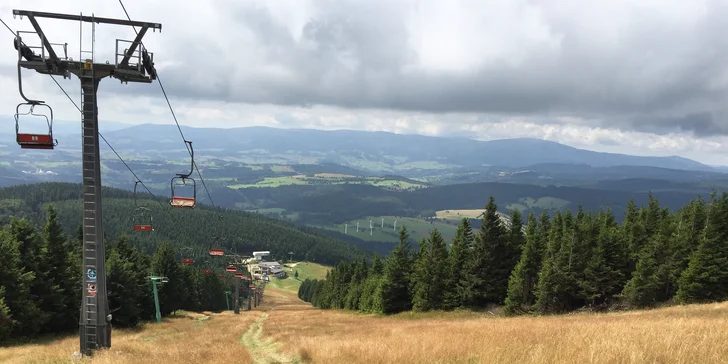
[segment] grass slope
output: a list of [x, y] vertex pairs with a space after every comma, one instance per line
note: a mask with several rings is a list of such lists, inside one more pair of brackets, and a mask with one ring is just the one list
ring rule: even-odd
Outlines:
[[[712, 304], [679, 306], [652, 310], [596, 314], [581, 314], [506, 318], [491, 314], [462, 311], [447, 313], [402, 314], [388, 317], [351, 313], [339, 310], [319, 310], [297, 299], [295, 292], [270, 287], [266, 289], [263, 304], [252, 311], [241, 311], [241, 315], [203, 313], [146, 324], [137, 330], [114, 330], [112, 348], [97, 353], [92, 361], [98, 363], [198, 363], [204, 362], [323, 363], [397, 363], [401, 364], [438, 363], [658, 363], [724, 363], [728, 353], [728, 302]], [[70, 361], [70, 353], [78, 350], [78, 337], [73, 336], [44, 343], [0, 348], [0, 362], [15, 363], [35, 362], [62, 363]]]
[[[310, 262], [298, 262], [294, 263], [288, 263], [284, 265], [284, 269], [287, 273], [289, 277], [282, 279], [272, 277], [270, 282], [267, 286], [294, 292], [297, 292], [302, 282], [306, 279], [323, 279], [326, 277], [326, 273], [331, 269], [330, 267]], [[294, 278], [294, 271], [298, 271], [298, 279]]]

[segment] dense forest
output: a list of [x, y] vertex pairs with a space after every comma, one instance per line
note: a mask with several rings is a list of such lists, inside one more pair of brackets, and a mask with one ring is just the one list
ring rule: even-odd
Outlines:
[[[218, 248], [237, 253], [251, 253], [256, 250], [269, 250], [274, 258], [285, 259], [291, 251], [296, 259], [313, 261], [324, 264], [333, 264], [341, 260], [352, 260], [365, 253], [355, 245], [309, 228], [302, 229], [280, 220], [253, 213], [199, 205], [193, 210], [182, 210], [169, 207], [166, 202], [158, 203], [151, 199], [149, 194], [141, 194], [136, 201], [132, 192], [111, 188], [104, 188], [103, 217], [105, 235], [113, 240], [128, 232], [130, 244], [146, 254], [151, 254], [162, 241], [169, 241], [177, 250], [183, 250], [187, 258], [193, 258], [201, 264], [212, 264], [208, 252], [210, 248]], [[11, 216], [27, 218], [37, 224], [41, 224], [46, 218], [46, 206], [51, 203], [56, 210], [60, 222], [66, 234], [72, 235], [80, 223], [82, 215], [81, 184], [63, 183], [41, 183], [0, 188], [0, 224], [7, 224]], [[134, 218], [151, 222], [154, 228], [153, 232], [133, 232]], [[141, 214], [137, 207], [149, 208], [149, 214]]]
[[411, 310], [421, 311], [466, 308], [478, 310], [503, 305], [508, 314], [533, 313], [560, 313], [585, 308], [595, 310], [650, 307], [662, 304], [712, 302], [728, 299], [728, 192], [719, 196], [713, 192], [709, 201], [697, 197], [674, 213], [662, 207], [654, 196], [649, 195], [646, 206], [638, 207], [634, 200], [629, 200], [622, 224], [618, 224], [612, 210], [565, 212], [551, 215], [530, 213], [527, 217], [524, 234], [522, 216], [515, 212], [511, 228], [506, 228], [496, 214], [497, 206], [493, 197], [489, 198], [480, 228], [474, 232], [466, 218], [460, 225], [449, 249], [436, 229], [413, 250], [405, 226], [401, 230], [399, 243], [384, 262], [375, 257], [371, 265], [364, 259], [339, 263], [323, 280], [305, 280], [300, 288], [299, 297], [319, 308], [336, 308], [388, 314]]
[[[12, 340], [16, 342], [33, 338], [45, 334], [69, 333], [77, 330], [81, 298], [81, 243], [80, 230], [73, 237], [64, 233], [55, 210], [48, 206], [44, 225], [39, 229], [26, 218], [11, 217], [8, 223], [0, 228], [0, 314], [0, 346]], [[155, 316], [155, 311], [150, 274], [165, 276], [170, 281], [159, 286], [160, 311], [165, 317], [180, 309], [197, 311], [206, 310], [220, 311], [227, 307], [225, 290], [233, 291], [234, 284], [244, 282], [221, 270], [206, 272], [199, 266], [181, 264], [178, 253], [169, 242], [165, 241], [157, 245], [151, 257], [132, 247], [126, 235], [121, 235], [116, 241], [107, 241], [106, 258], [108, 294], [112, 325], [116, 327], [133, 327], [143, 320], [152, 320]], [[241, 298], [245, 298], [247, 290], [240, 290]]]

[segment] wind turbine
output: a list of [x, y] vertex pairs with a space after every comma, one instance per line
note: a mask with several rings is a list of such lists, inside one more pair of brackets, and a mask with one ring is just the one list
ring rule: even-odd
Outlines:
[[357, 222], [357, 234], [359, 231], [359, 222]]
[[372, 236], [373, 232], [372, 220], [370, 218], [370, 236]]
[[384, 226], [384, 218], [381, 218], [381, 227], [383, 230]]
[[396, 233], [396, 226], [397, 220], [395, 220], [394, 223], [394, 230]]
[[345, 234], [349, 234], [347, 233], [348, 229], [348, 224], [349, 223], [345, 224]]

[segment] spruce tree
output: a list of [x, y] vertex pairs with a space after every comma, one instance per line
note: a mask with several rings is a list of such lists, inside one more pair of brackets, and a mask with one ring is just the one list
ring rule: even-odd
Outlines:
[[415, 263], [411, 282], [413, 286], [412, 309], [416, 311], [428, 311], [431, 307], [431, 300], [432, 276], [431, 265], [432, 263], [431, 254], [428, 241], [423, 238], [419, 244], [419, 250]]
[[611, 224], [609, 220], [605, 219], [601, 228], [597, 241], [597, 245], [594, 247], [589, 261], [584, 272], [584, 280], [580, 282], [583, 297], [592, 305], [597, 305], [610, 302], [621, 290], [626, 280], [624, 276], [624, 270], [626, 253], [622, 248], [623, 246], [620, 240], [617, 228]]
[[376, 294], [381, 305], [380, 309], [382, 313], [388, 314], [406, 311], [412, 308], [410, 287], [411, 263], [410, 249], [408, 240], [409, 235], [404, 225], [399, 232], [399, 242], [387, 258], [384, 265], [383, 275], [380, 286]]
[[71, 272], [69, 258], [72, 252], [71, 246], [68, 240], [64, 235], [55, 210], [49, 205], [47, 212], [47, 217], [44, 229], [44, 244], [41, 256], [42, 266], [42, 271], [38, 272], [43, 278], [48, 290], [41, 299], [40, 304], [42, 310], [53, 316], [46, 325], [46, 330], [50, 332], [61, 332], [75, 325], [78, 320], [78, 304], [80, 300], [76, 293], [75, 288], [80, 285], [81, 281], [72, 281], [69, 276]]
[[563, 311], [569, 308], [571, 291], [569, 291], [568, 264], [570, 245], [564, 246], [563, 241], [567, 241], [571, 238], [570, 234], [564, 237], [564, 232], [569, 230], [564, 227], [570, 225], [566, 222], [569, 215], [563, 215], [557, 212], [550, 224], [547, 248], [541, 270], [539, 273], [537, 288], [537, 300], [536, 305], [541, 312], [558, 312]]
[[476, 286], [483, 299], [479, 305], [482, 306], [486, 303], [500, 304], [504, 302], [507, 291], [508, 279], [513, 266], [511, 265], [514, 260], [515, 251], [508, 240], [506, 230], [500, 217], [493, 196], [491, 196], [486, 206], [476, 244], [481, 246], [476, 254], [483, 254], [478, 273], [482, 285]]
[[634, 307], [646, 307], [652, 305], [657, 301], [656, 296], [657, 296], [658, 284], [656, 275], [658, 268], [655, 249], [644, 249], [639, 259], [636, 267], [632, 274], [632, 278], [627, 283], [623, 289], [621, 296], [624, 297], [627, 303]]
[[462, 270], [464, 269], [468, 254], [465, 243], [465, 230], [469, 228], [469, 222], [467, 218], [463, 218], [462, 222], [458, 227], [452, 242], [448, 256], [448, 277], [444, 295], [445, 299], [444, 307], [452, 309], [462, 306], [462, 300], [459, 293], [461, 285]]
[[[167, 277], [169, 282], [157, 285], [160, 307], [160, 311], [164, 317], [181, 308], [185, 290], [183, 274], [179, 263], [176, 258], [175, 250], [169, 242], [162, 242], [155, 251], [152, 261], [152, 271], [154, 275]], [[152, 285], [151, 281], [147, 284]]]
[[38, 308], [37, 301], [31, 297], [31, 287], [35, 278], [33, 272], [25, 271], [22, 267], [19, 249], [20, 245], [13, 235], [4, 230], [0, 230], [0, 277], [0, 287], [4, 287], [4, 303], [10, 316], [15, 323], [11, 329], [13, 338], [33, 337], [40, 332], [47, 317], [47, 315]]
[[687, 269], [690, 257], [697, 248], [701, 239], [704, 235], [704, 230], [707, 220], [707, 210], [705, 202], [701, 197], [691, 201], [689, 205], [679, 210], [677, 218], [677, 225], [674, 233], [670, 241], [669, 256], [669, 279], [668, 296], [672, 297], [676, 294], [682, 274]]
[[125, 257], [121, 255], [117, 249], [112, 248], [109, 251], [107, 262], [107, 278], [108, 296], [110, 312], [113, 316], [113, 325], [121, 327], [133, 327], [137, 325], [141, 318], [141, 307], [139, 301], [141, 295], [147, 293], [137, 289], [134, 279], [133, 265]]
[[5, 287], [0, 285], [0, 346], [4, 344], [11, 336], [12, 330], [16, 323], [13, 319], [9, 308], [5, 302]]
[[507, 297], [505, 301], [505, 309], [507, 313], [517, 313], [530, 306], [535, 302], [535, 291], [538, 280], [538, 274], [541, 268], [545, 247], [545, 238], [540, 231], [535, 217], [532, 210], [527, 217], [527, 224], [525, 241], [519, 261], [512, 272], [509, 279], [509, 284]]
[[429, 307], [436, 310], [443, 309], [445, 305], [445, 293], [447, 292], [448, 276], [448, 255], [447, 246], [444, 239], [436, 227], [431, 233], [429, 238], [430, 256], [430, 274], [431, 278], [430, 289], [430, 302]]
[[712, 302], [728, 299], [728, 192], [724, 192], [719, 198], [712, 197], [706, 226], [704, 234], [697, 249], [691, 254], [687, 269], [682, 274], [676, 296], [676, 300], [681, 303]]
[[370, 271], [370, 275], [378, 275], [382, 273], [383, 271], [383, 263], [379, 255], [375, 253], [373, 258], [372, 261], [372, 266]]

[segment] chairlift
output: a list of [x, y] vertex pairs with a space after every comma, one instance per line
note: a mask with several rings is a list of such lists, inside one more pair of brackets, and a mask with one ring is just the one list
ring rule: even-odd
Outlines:
[[212, 270], [208, 269], [206, 269], [202, 272], [207, 275], [212, 274]]
[[133, 223], [134, 231], [153, 231], [153, 218], [151, 213], [151, 209], [147, 208], [148, 207], [139, 206], [137, 196], [137, 185], [142, 182], [136, 180], [134, 187], [134, 195], [135, 209], [133, 219]]
[[237, 271], [237, 267], [233, 265], [230, 265], [226, 267], [226, 271], [229, 272], [235, 272]]
[[185, 258], [186, 259], [182, 259], [182, 264], [185, 265], [189, 265], [194, 264], [194, 260], [193, 259], [189, 259]]
[[[191, 156], [191, 169], [189, 173], [185, 174], [177, 174], [171, 181], [171, 193], [172, 197], [170, 203], [171, 206], [181, 208], [194, 208], [196, 201], [196, 185], [195, 180], [189, 177], [193, 173], [194, 167], [194, 152], [192, 148], [192, 142], [184, 140], [189, 145]], [[175, 194], [175, 186], [179, 187], [182, 186], [189, 186], [188, 181], [191, 182], [192, 190], [192, 197], [185, 197]]]
[[[59, 144], [53, 137], [52, 127], [53, 117], [53, 112], [49, 105], [33, 102], [19, 104], [16, 108], [16, 112], [14, 116], [16, 127], [16, 140], [22, 149], [52, 149]], [[48, 115], [37, 112], [35, 106], [42, 106], [48, 108]], [[25, 105], [30, 106], [27, 112], [21, 112], [21, 108]]]
[[[27, 102], [17, 105], [14, 117], [16, 125], [16, 142], [24, 149], [52, 149], [59, 144], [53, 137], [52, 129], [53, 117], [53, 112], [50, 106], [39, 100], [31, 100], [24, 95], [22, 84], [22, 74], [20, 62], [24, 56], [28, 60], [36, 60], [41, 57], [34, 54], [30, 47], [26, 46], [18, 36], [14, 40], [15, 47], [18, 51], [18, 61], [17, 65], [18, 85], [20, 96]], [[35, 112], [35, 106], [45, 106], [48, 110], [48, 115]], [[25, 105], [30, 107], [27, 112], [21, 112], [21, 108]], [[39, 122], [45, 122], [40, 129]], [[24, 124], [21, 131], [21, 124]], [[29, 121], [31, 125], [26, 125]]]

